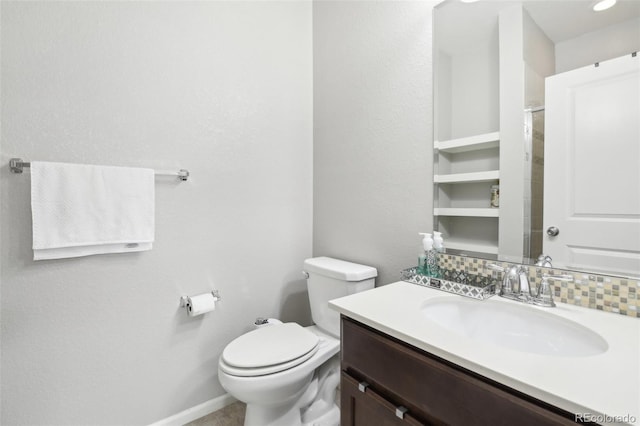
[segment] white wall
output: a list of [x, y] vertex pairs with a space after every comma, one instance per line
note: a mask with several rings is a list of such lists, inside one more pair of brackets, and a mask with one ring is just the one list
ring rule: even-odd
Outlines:
[[329, 255], [376, 266], [379, 272], [378, 285], [399, 280], [400, 270], [416, 264], [420, 240], [417, 233], [432, 229], [432, 122], [431, 19], [434, 2], [316, 1], [313, 6], [314, 104], [314, 224], [313, 255]]
[[640, 51], [640, 18], [635, 18], [618, 24], [605, 27], [597, 31], [590, 32], [578, 37], [557, 43], [555, 47], [556, 63], [556, 73], [559, 73], [611, 59], [635, 52]]
[[434, 53], [433, 69], [438, 71], [434, 73], [434, 89], [433, 98], [436, 103], [436, 109], [434, 112], [434, 138], [437, 140], [446, 140], [451, 139], [452, 115], [453, 110], [452, 105], [452, 71], [451, 67], [452, 63], [450, 55], [440, 50]]
[[475, 40], [473, 46], [465, 51], [460, 51], [451, 56], [452, 85], [451, 139], [466, 137], [498, 131], [500, 127], [499, 116], [499, 74], [498, 33], [497, 27], [488, 36], [488, 40]]
[[514, 5], [499, 12], [500, 51], [500, 193], [499, 250], [502, 260], [521, 261], [525, 242], [523, 237], [524, 221], [523, 195], [525, 179], [522, 161], [514, 161], [514, 159], [524, 159], [524, 136], [523, 127], [525, 96], [525, 66], [523, 50], [524, 32], [523, 10], [521, 5]]
[[498, 28], [497, 20], [494, 26], [486, 26], [487, 33], [473, 34], [474, 39], [468, 39], [466, 43], [455, 43], [455, 49], [444, 50], [444, 47], [452, 36], [448, 33], [441, 34], [442, 40], [436, 42], [439, 48], [436, 59], [438, 69], [436, 90], [440, 93], [435, 97], [438, 103], [437, 116], [437, 139], [442, 140], [466, 137], [498, 131], [499, 127], [499, 69]]
[[[256, 315], [279, 316], [285, 320], [309, 321], [306, 287], [300, 273], [303, 259], [311, 255], [312, 215], [312, 67], [311, 2], [2, 2], [2, 65], [1, 227], [2, 424], [116, 425], [148, 424], [225, 393], [217, 381], [217, 360], [225, 344], [248, 329]], [[185, 184], [158, 177], [156, 188], [156, 242], [151, 252], [32, 262], [28, 173], [14, 176], [7, 169], [8, 158], [15, 156], [36, 160], [189, 169], [193, 177]], [[192, 320], [178, 307], [180, 295], [199, 293], [218, 288], [224, 298], [215, 312]]]
[[522, 11], [523, 23], [523, 55], [525, 63], [525, 107], [533, 107], [544, 106], [544, 82], [545, 78], [555, 73], [555, 51], [553, 43], [530, 16], [524, 7]]

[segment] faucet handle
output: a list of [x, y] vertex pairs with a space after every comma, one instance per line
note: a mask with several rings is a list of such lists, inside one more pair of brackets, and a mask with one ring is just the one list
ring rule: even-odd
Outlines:
[[553, 275], [544, 273], [542, 276], [542, 280], [537, 289], [537, 294], [534, 303], [540, 306], [550, 307], [554, 307], [556, 306], [553, 300], [553, 291], [551, 286], [548, 280], [554, 280], [558, 281], [569, 282], [573, 281], [573, 276], [564, 274], [560, 275]]
[[536, 305], [548, 307], [554, 307], [556, 306], [553, 299], [553, 292], [552, 287], [547, 280], [550, 278], [547, 274], [543, 274], [542, 282], [538, 285], [536, 297], [534, 301]]
[[552, 258], [549, 256], [544, 254], [541, 254], [537, 259], [537, 263], [536, 261], [535, 266], [547, 267], [551, 268], [552, 267], [551, 260], [552, 262]]
[[497, 285], [496, 290], [497, 293], [502, 296], [508, 293], [511, 293], [512, 289], [510, 281], [506, 280], [507, 274], [507, 269], [503, 267], [496, 264], [488, 263], [490, 264], [486, 264], [486, 268], [496, 271], [501, 272], [504, 274], [502, 283]]

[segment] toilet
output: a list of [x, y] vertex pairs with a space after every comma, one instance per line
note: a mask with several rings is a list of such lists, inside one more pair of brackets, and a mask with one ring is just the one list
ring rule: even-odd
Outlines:
[[221, 384], [230, 395], [246, 403], [245, 426], [283, 426], [340, 425], [339, 409], [335, 402], [335, 392], [340, 380], [340, 364], [338, 354], [340, 346], [340, 315], [329, 308], [328, 302], [333, 299], [373, 288], [377, 270], [372, 267], [327, 257], [317, 257], [304, 260], [304, 271], [306, 275], [313, 326], [303, 327], [296, 323], [287, 323], [264, 326], [238, 337], [226, 346], [218, 362], [218, 375]]

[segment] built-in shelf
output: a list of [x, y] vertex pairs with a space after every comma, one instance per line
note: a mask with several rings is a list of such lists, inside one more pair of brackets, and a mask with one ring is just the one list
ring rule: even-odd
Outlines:
[[[433, 142], [439, 168], [442, 173], [434, 175], [434, 183], [441, 186], [439, 191], [436, 191], [436, 205], [443, 206], [432, 209], [436, 225], [445, 236], [445, 247], [463, 252], [476, 253], [498, 254], [498, 234], [500, 215], [499, 208], [488, 208], [489, 186], [500, 181], [499, 161], [500, 143], [500, 132], [492, 132], [468, 137]], [[479, 196], [486, 191], [487, 201]], [[452, 206], [469, 206], [468, 207], [447, 207]]]
[[497, 244], [492, 244], [487, 242], [468, 240], [461, 238], [451, 237], [445, 240], [445, 247], [453, 249], [466, 251], [483, 253], [494, 254], [498, 255], [498, 248]]
[[500, 174], [499, 170], [490, 170], [492, 171], [487, 171], [468, 173], [444, 174], [434, 175], [434, 183], [454, 183], [477, 182], [485, 182], [498, 180]]
[[500, 136], [499, 132], [494, 132], [462, 138], [434, 142], [434, 148], [442, 152], [453, 153], [458, 153], [477, 150], [488, 149], [499, 147], [499, 140]]
[[434, 208], [434, 216], [452, 216], [477, 217], [499, 217], [499, 208]]

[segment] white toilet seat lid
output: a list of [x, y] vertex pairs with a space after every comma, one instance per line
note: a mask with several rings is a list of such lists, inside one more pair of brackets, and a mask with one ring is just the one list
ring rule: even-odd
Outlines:
[[300, 357], [284, 363], [264, 367], [252, 368], [240, 368], [231, 366], [227, 364], [221, 358], [219, 366], [221, 370], [230, 375], [244, 377], [254, 377], [274, 374], [297, 366], [303, 363], [313, 356], [318, 350], [320, 345], [316, 345], [312, 350]]
[[[264, 367], [276, 366], [289, 363], [303, 357], [316, 349], [320, 339], [317, 335], [307, 330], [296, 323], [285, 323], [260, 328], [240, 336], [227, 345], [222, 354], [222, 359], [227, 366], [243, 369], [260, 369]], [[298, 363], [305, 361], [301, 359]]]

